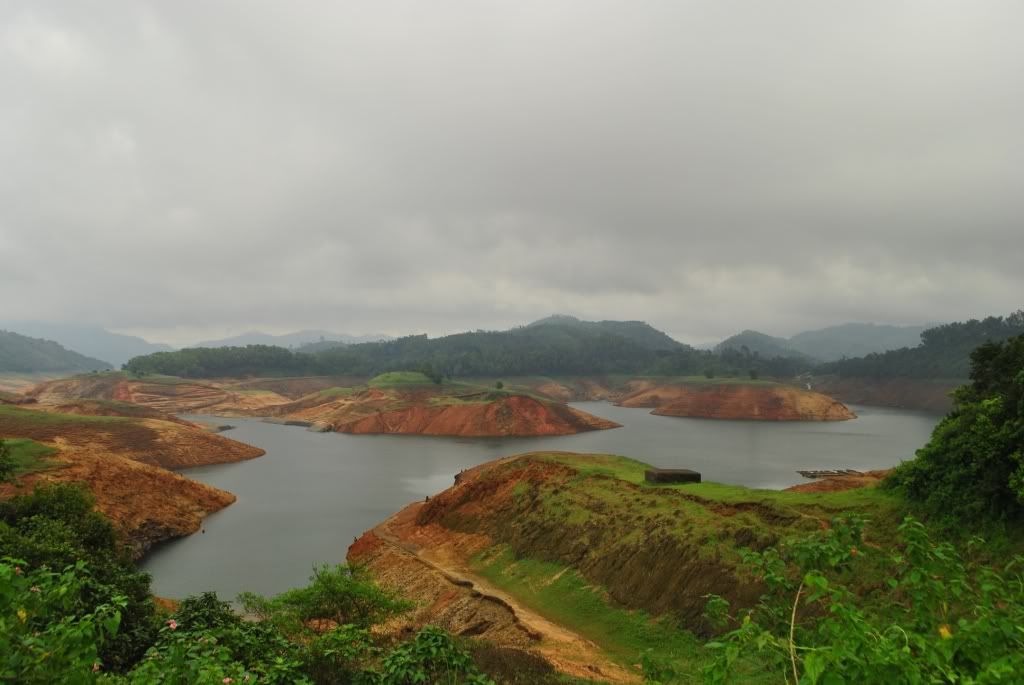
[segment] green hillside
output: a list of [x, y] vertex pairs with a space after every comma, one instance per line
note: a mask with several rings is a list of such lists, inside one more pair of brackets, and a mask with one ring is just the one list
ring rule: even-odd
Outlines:
[[720, 353], [726, 350], [745, 351], [766, 358], [801, 358], [807, 356], [792, 348], [786, 339], [772, 336], [753, 330], [746, 330], [723, 341], [716, 346], [716, 351]]
[[915, 347], [908, 347], [877, 354], [870, 354], [860, 358], [840, 360], [823, 366], [820, 370], [825, 373], [834, 373], [844, 377], [864, 377], [877, 378], [900, 377], [943, 379], [965, 379], [969, 376], [971, 352], [984, 343], [1001, 341], [1024, 333], [1024, 309], [1004, 317], [991, 316], [981, 320], [972, 320], [947, 324], [925, 330], [921, 335], [921, 343]]

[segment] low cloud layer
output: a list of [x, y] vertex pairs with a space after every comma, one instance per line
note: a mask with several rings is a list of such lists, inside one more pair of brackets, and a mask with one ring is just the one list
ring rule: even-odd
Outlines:
[[1009, 312], [1024, 305], [1024, 41], [1024, 6], [1017, 2], [866, 2], [490, 1], [284, 3], [12, 2], [0, 6], [0, 287], [4, 319], [84, 320], [178, 344], [254, 328], [275, 332], [305, 328], [398, 334], [506, 327], [559, 311], [590, 318], [645, 319], [683, 340], [706, 341], [749, 327], [779, 334], [850, 320], [914, 323]]

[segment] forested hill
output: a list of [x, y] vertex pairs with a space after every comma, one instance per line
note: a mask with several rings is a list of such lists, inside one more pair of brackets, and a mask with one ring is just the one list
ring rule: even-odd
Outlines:
[[778, 357], [799, 358], [807, 356], [789, 346], [789, 341], [785, 339], [768, 335], [754, 330], [746, 330], [728, 338], [717, 345], [715, 350], [720, 353], [726, 350], [731, 350], [758, 355], [764, 357]]
[[595, 322], [583, 321], [575, 317], [566, 315], [553, 315], [527, 325], [526, 328], [551, 328], [574, 329], [587, 333], [617, 335], [633, 342], [640, 346], [649, 350], [680, 350], [689, 347], [675, 340], [663, 332], [642, 321], [612, 321], [608, 320]]
[[97, 370], [108, 370], [112, 368], [110, 364], [66, 349], [56, 342], [39, 338], [32, 338], [12, 332], [0, 330], [0, 372], [28, 373], [41, 372], [79, 372]]
[[585, 322], [569, 317], [553, 317], [506, 331], [475, 331], [431, 339], [422, 334], [387, 341], [342, 346], [309, 353], [262, 345], [221, 348], [193, 348], [138, 357], [126, 364], [126, 370], [136, 373], [156, 373], [188, 377], [299, 374], [374, 374], [397, 369], [425, 370], [436, 376], [633, 373], [690, 374], [704, 372], [709, 355], [682, 344], [642, 322]]
[[716, 347], [716, 351], [721, 352], [727, 349], [755, 353], [762, 357], [783, 357], [810, 360], [821, 362], [836, 361], [844, 358], [857, 357], [918, 345], [925, 326], [898, 326], [867, 323], [847, 323], [820, 329], [805, 331], [788, 338], [777, 337], [751, 330], [746, 330], [723, 341]]
[[984, 319], [946, 324], [925, 330], [921, 335], [921, 344], [916, 347], [908, 347], [858, 358], [841, 360], [824, 365], [818, 370], [824, 373], [834, 373], [844, 377], [861, 377], [876, 378], [903, 377], [941, 379], [965, 379], [969, 376], [971, 352], [983, 343], [990, 341], [1001, 341], [1011, 337], [1024, 334], [1024, 309], [1005, 317], [988, 317]]

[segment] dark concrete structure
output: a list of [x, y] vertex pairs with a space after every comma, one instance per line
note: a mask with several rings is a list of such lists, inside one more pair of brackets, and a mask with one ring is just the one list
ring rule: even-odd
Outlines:
[[701, 473], [687, 469], [650, 469], [645, 472], [645, 480], [650, 483], [701, 483]]

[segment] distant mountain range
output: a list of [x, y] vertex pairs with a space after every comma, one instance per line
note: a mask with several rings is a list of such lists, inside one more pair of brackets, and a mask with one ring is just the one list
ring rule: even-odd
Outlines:
[[35, 338], [0, 329], [0, 372], [17, 373], [50, 372], [83, 372], [112, 369], [111, 365], [98, 359], [91, 358], [65, 348], [56, 342], [40, 338]]
[[716, 351], [727, 349], [741, 350], [744, 346], [752, 353], [765, 357], [805, 358], [811, 360], [830, 362], [845, 358], [861, 357], [871, 354], [920, 345], [922, 333], [931, 326], [898, 326], [867, 323], [849, 323], [800, 333], [789, 338], [781, 338], [750, 330], [746, 330], [723, 341], [715, 347]]
[[296, 332], [276, 335], [257, 331], [251, 331], [227, 338], [202, 341], [190, 346], [195, 347], [215, 348], [226, 347], [243, 347], [249, 345], [268, 345], [288, 348], [324, 342], [351, 344], [370, 342], [377, 342], [390, 339], [387, 335], [363, 335], [359, 336], [322, 330], [303, 330]]
[[151, 343], [139, 337], [110, 332], [100, 327], [86, 324], [41, 322], [35, 321], [10, 321], [0, 323], [0, 327], [27, 336], [42, 338], [55, 341], [67, 349], [105, 362], [118, 368], [133, 357], [146, 355], [156, 352], [173, 350], [170, 345]]

